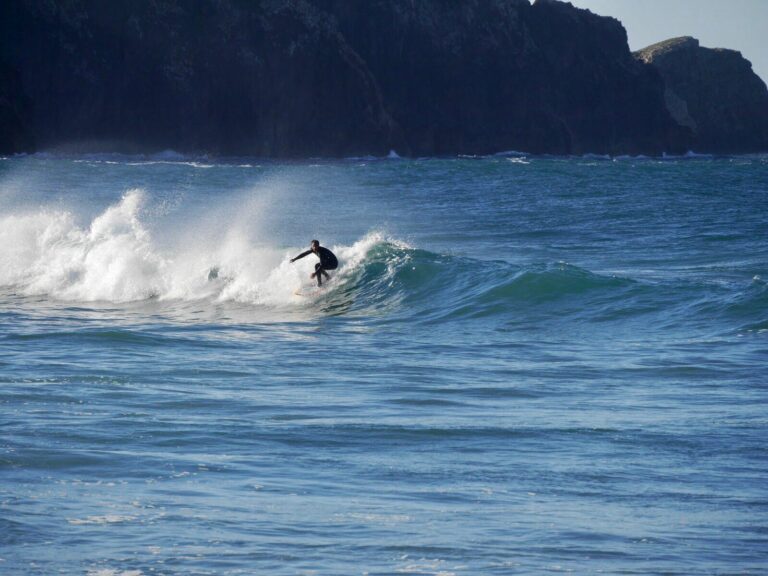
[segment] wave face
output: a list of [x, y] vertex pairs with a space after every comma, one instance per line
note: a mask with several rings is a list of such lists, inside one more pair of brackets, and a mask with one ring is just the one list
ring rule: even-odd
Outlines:
[[[229, 302], [245, 304], [272, 312], [271, 318], [289, 320], [292, 312], [313, 308], [322, 313], [335, 310], [416, 322], [437, 322], [475, 318], [490, 321], [520, 321], [539, 312], [566, 314], [576, 321], [624, 320], [636, 314], [685, 315], [702, 308], [736, 316], [760, 313], [766, 303], [765, 282], [757, 275], [738, 292], [724, 297], [706, 281], [675, 286], [668, 282], [640, 281], [624, 275], [596, 273], [561, 261], [518, 265], [501, 260], [482, 260], [414, 248], [381, 232], [368, 232], [350, 244], [331, 245], [342, 264], [324, 290], [317, 290], [308, 276], [313, 268], [313, 256], [291, 265], [289, 258], [302, 250], [254, 242], [232, 214], [223, 217], [232, 227], [199, 233], [197, 220], [176, 225], [172, 235], [185, 240], [164, 243], [153, 238], [146, 192], [134, 188], [83, 225], [72, 211], [48, 207], [8, 214], [0, 219], [0, 287], [28, 296], [42, 296], [65, 302], [125, 303], [152, 300], [167, 302], [169, 308], [184, 301], [215, 305]], [[667, 294], [670, 289], [684, 291], [688, 297], [669, 308]], [[759, 320], [745, 329], [762, 326]]]
[[[150, 299], [232, 301], [264, 306], [298, 304], [292, 293], [303, 288], [309, 297], [331, 302], [346, 297], [353, 298], [360, 309], [406, 307], [411, 315], [426, 313], [451, 315], [472, 309], [474, 314], [485, 314], [496, 307], [500, 312], [518, 305], [557, 300], [595, 289], [624, 286], [627, 282], [613, 278], [605, 278], [563, 263], [526, 269], [501, 262], [487, 262], [420, 250], [378, 232], [369, 233], [349, 245], [332, 245], [342, 263], [327, 291], [312, 290], [305, 273], [312, 257], [293, 266], [287, 259], [302, 248], [287, 249], [250, 243], [238, 228], [172, 248], [163, 247], [154, 242], [150, 231], [142, 219], [146, 193], [134, 188], [82, 227], [72, 212], [48, 208], [8, 215], [0, 219], [0, 285], [30, 296], [47, 296], [65, 301], [84, 302], [102, 301], [117, 303]], [[430, 309], [435, 297], [443, 302], [438, 310]], [[183, 236], [193, 236], [194, 230], [176, 230]]]
[[[767, 157], [717, 158], [544, 158], [515, 153], [483, 158], [407, 160], [357, 158], [338, 162], [271, 163], [261, 160], [188, 158], [168, 152], [148, 157], [39, 155], [0, 160], [0, 495], [0, 571], [16, 574], [352, 574], [545, 574], [557, 572], [626, 574], [759, 573], [764, 561], [768, 428], [765, 377], [768, 330]], [[314, 255], [289, 263], [315, 237], [338, 254], [340, 265], [322, 291], [313, 286]]]

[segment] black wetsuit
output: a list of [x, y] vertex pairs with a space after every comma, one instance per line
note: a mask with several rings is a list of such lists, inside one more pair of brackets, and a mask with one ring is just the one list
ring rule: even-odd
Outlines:
[[[317, 280], [318, 286], [322, 286], [322, 277], [323, 273], [327, 278], [331, 277], [326, 273], [326, 270], [335, 270], [338, 266], [338, 261], [335, 255], [327, 248], [320, 246], [319, 245], [317, 254], [321, 261], [315, 265], [315, 276]], [[292, 261], [300, 259], [312, 253], [312, 250], [310, 249], [293, 258]]]

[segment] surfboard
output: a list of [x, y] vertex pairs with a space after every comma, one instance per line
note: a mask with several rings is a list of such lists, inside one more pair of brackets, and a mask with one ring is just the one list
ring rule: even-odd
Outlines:
[[317, 286], [314, 282], [308, 285], [304, 285], [295, 290], [294, 290], [293, 294], [298, 296], [309, 297], [316, 296], [324, 292], [328, 287], [331, 283], [334, 278], [333, 276], [325, 281], [322, 286]]
[[307, 286], [309, 287], [304, 287], [294, 290], [293, 294], [297, 296], [309, 297], [314, 296], [319, 294], [325, 290], [325, 286], [321, 287], [313, 286]]

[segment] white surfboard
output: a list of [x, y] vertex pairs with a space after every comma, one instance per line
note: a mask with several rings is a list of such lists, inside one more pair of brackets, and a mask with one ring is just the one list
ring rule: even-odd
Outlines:
[[325, 280], [322, 286], [317, 286], [314, 282], [311, 284], [302, 286], [294, 291], [294, 295], [306, 297], [311, 297], [316, 296], [324, 292], [334, 277], [332, 277], [326, 280]]

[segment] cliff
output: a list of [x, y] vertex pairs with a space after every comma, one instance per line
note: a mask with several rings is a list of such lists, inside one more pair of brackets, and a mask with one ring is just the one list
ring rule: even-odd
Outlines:
[[512, 149], [556, 154], [604, 153], [611, 154], [679, 152], [689, 149], [692, 124], [676, 121], [668, 108], [664, 82], [657, 68], [633, 57], [620, 22], [553, 0], [471, 0], [370, 0], [362, 3], [339, 0], [115, 0], [59, 0], [55, 2], [11, 0], [0, 5], [0, 123], [0, 149], [9, 152], [26, 147], [139, 151], [169, 148], [218, 154], [283, 157], [381, 155], [392, 149], [407, 155], [480, 154]]
[[0, 60], [0, 154], [9, 154], [34, 150], [31, 129], [25, 124], [29, 115], [28, 104], [22, 90], [20, 77], [17, 71]]
[[392, 121], [384, 109], [376, 83], [363, 62], [336, 31], [328, 16], [301, 2], [272, 2], [259, 6], [246, 2], [148, 0], [105, 2], [98, 0], [61, 0], [57, 2], [12, 2], [2, 5], [2, 54], [19, 73], [22, 89], [32, 104], [26, 121], [39, 148], [70, 147], [130, 150], [170, 148], [230, 154], [245, 153], [265, 156], [346, 155], [368, 152], [385, 154], [396, 140]]
[[688, 126], [693, 132], [692, 148], [701, 152], [747, 152], [768, 150], [768, 90], [765, 84], [753, 71], [750, 63], [737, 51], [719, 48], [715, 49], [701, 47], [697, 39], [689, 37], [679, 37], [655, 44], [637, 52], [636, 57], [643, 62], [655, 66], [660, 72], [665, 82], [665, 98], [668, 110], [680, 125]]
[[317, 0], [321, 7], [335, 16], [342, 34], [363, 58], [378, 81], [389, 110], [401, 126], [411, 154], [485, 153], [511, 149], [542, 153], [659, 153], [684, 146], [684, 130], [679, 130], [663, 107], [663, 84], [655, 70], [637, 63], [629, 52], [625, 30], [617, 20], [598, 16], [565, 3], [539, 0], [532, 5], [526, 0], [466, 0], [458, 3], [441, 0], [371, 0], [363, 4], [338, 0]]

